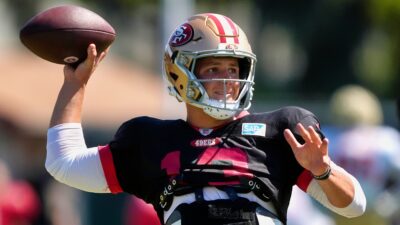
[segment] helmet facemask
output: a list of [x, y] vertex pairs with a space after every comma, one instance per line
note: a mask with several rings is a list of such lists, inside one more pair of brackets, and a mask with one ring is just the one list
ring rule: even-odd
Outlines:
[[[169, 42], [166, 47], [163, 66], [164, 76], [168, 83], [169, 92], [179, 100], [196, 107], [203, 109], [205, 113], [214, 118], [223, 120], [233, 117], [239, 112], [250, 108], [253, 91], [256, 56], [252, 53], [251, 48], [243, 31], [227, 17], [216, 14], [200, 14], [189, 18], [187, 23], [182, 24], [171, 37]], [[196, 63], [199, 59], [208, 57], [230, 57], [237, 58], [239, 63], [239, 79], [217, 78], [200, 79], [195, 74]], [[204, 86], [211, 82], [220, 82], [221, 86], [223, 98], [212, 99]], [[232, 100], [228, 93], [228, 85], [239, 85], [239, 91], [234, 94], [235, 99]]]
[[[199, 59], [207, 57], [232, 57], [232, 55], [232, 54], [223, 53], [210, 55], [206, 54], [196, 55], [197, 56], [187, 54], [177, 55], [175, 64], [188, 75], [186, 90], [183, 97], [177, 99], [180, 100], [185, 99], [187, 103], [203, 109], [205, 113], [216, 119], [224, 120], [232, 117], [241, 111], [249, 109], [251, 105], [251, 101], [253, 93], [254, 77], [254, 58], [246, 57], [233, 56], [233, 57], [238, 58], [239, 64], [239, 79], [220, 78], [200, 79], [195, 75], [195, 71], [196, 63]], [[223, 99], [212, 99], [206, 91], [205, 84], [211, 82], [221, 82], [223, 89]], [[239, 92], [235, 99], [227, 99], [227, 91], [228, 85], [239, 85]], [[176, 96], [177, 93], [175, 88], [170, 87], [170, 93], [172, 89], [172, 94]], [[188, 64], [188, 59], [192, 62]], [[235, 84], [228, 84], [230, 83], [237, 83]]]
[[[252, 87], [254, 83], [253, 80], [254, 76], [248, 76], [253, 73], [250, 73], [248, 69], [240, 74], [238, 79], [226, 78], [193, 79], [189, 84], [189, 89], [198, 89], [203, 94], [197, 99], [190, 99], [193, 103], [195, 105], [202, 108], [206, 113], [214, 118], [219, 119], [226, 119], [231, 117], [241, 111], [246, 110], [250, 108], [253, 88]], [[212, 98], [207, 92], [205, 86], [209, 83], [218, 83], [222, 90], [221, 91], [222, 98], [219, 97], [218, 99]], [[238, 61], [247, 61], [247, 65], [251, 65], [248, 58], [238, 58]], [[234, 96], [228, 96], [228, 88], [234, 89], [234, 93], [230, 94]], [[239, 71], [242, 71], [243, 67], [239, 64]], [[193, 73], [193, 68], [191, 72]], [[186, 96], [189, 98], [191, 96]], [[246, 68], [250, 68], [249, 66]]]

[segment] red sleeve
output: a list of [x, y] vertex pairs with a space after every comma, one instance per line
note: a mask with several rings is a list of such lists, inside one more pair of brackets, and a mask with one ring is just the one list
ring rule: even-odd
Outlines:
[[109, 188], [111, 192], [111, 193], [115, 194], [123, 192], [123, 191], [118, 180], [114, 164], [112, 153], [111, 153], [109, 145], [105, 145], [107, 146], [98, 146], [100, 158], [104, 174]]
[[307, 170], [303, 170], [303, 171], [299, 176], [297, 179], [296, 185], [302, 190], [305, 192], [307, 192], [307, 189], [313, 178], [311, 173]]

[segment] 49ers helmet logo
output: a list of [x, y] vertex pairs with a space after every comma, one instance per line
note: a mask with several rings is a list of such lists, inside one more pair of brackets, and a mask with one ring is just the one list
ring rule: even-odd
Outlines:
[[192, 40], [194, 32], [192, 27], [190, 24], [186, 23], [177, 28], [174, 32], [170, 39], [169, 44], [173, 47], [181, 46], [187, 43]]

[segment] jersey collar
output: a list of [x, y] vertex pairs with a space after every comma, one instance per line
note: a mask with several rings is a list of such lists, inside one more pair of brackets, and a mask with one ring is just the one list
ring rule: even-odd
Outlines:
[[[226, 123], [215, 127], [209, 128], [202, 128], [194, 126], [191, 124], [189, 124], [190, 126], [204, 136], [206, 136], [210, 135], [213, 131], [226, 126], [228, 124], [232, 122], [232, 121], [230, 121]], [[233, 121], [234, 121], [238, 119], [242, 118], [250, 114], [248, 111], [242, 111], [236, 116], [235, 116]]]

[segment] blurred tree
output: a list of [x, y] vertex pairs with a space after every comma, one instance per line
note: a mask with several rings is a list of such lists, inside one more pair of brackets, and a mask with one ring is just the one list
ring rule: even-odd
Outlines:
[[115, 12], [122, 13], [122, 14], [131, 12], [135, 9], [145, 4], [149, 5], [150, 4], [157, 4], [160, 2], [157, 0], [104, 0], [100, 2], [95, 0], [81, 0], [81, 2], [95, 6], [97, 5], [99, 8], [105, 11], [110, 12]]
[[11, 9], [14, 13], [16, 23], [17, 27], [22, 27], [29, 18], [30, 18], [37, 13], [37, 8], [39, 4], [39, 1], [35, 0], [5, 0], [7, 4]]
[[373, 83], [378, 84], [385, 87], [384, 90], [383, 95], [392, 97], [399, 96], [398, 88], [400, 85], [400, 65], [398, 61], [400, 57], [400, 30], [397, 28], [400, 23], [400, 1], [396, 0], [381, 0], [377, 1], [371, 0], [365, 2], [368, 4], [366, 10], [371, 22], [371, 26], [376, 29], [382, 30], [386, 35], [388, 46], [386, 49], [389, 55], [390, 56], [385, 58], [385, 59], [393, 72], [386, 78], [388, 80], [381, 82], [382, 76], [381, 74], [376, 74], [376, 76], [369, 79], [369, 83]]
[[[255, 0], [255, 6], [261, 16], [260, 30], [267, 24], [279, 25], [288, 31], [292, 40], [305, 52], [305, 68], [299, 76], [298, 80], [288, 80], [286, 84], [282, 86], [277, 86], [273, 80], [264, 82], [265, 88], [261, 88], [263, 91], [278, 92], [282, 89], [287, 93], [301, 93], [308, 96], [314, 96], [326, 97], [337, 87], [347, 83], [357, 82], [357, 78], [352, 66], [352, 55], [354, 50], [360, 41], [363, 33], [366, 29], [365, 3], [362, 1], [328, 1], [306, 0], [297, 1], [285, 0]], [[257, 50], [263, 49], [263, 45], [267, 44], [264, 40], [260, 40], [255, 48]], [[259, 67], [259, 74], [269, 73]], [[257, 52], [258, 55], [262, 55], [262, 52]], [[258, 61], [264, 61], [261, 57]], [[259, 75], [258, 78], [263, 77]]]
[[[256, 0], [247, 2], [222, 0], [204, 0], [196, 2], [196, 9], [200, 11], [209, 11], [232, 14], [245, 28], [250, 37], [255, 51], [259, 57], [259, 63], [257, 69], [257, 83], [258, 97], [280, 95], [283, 89], [289, 94], [301, 93], [308, 96], [327, 97], [336, 87], [350, 83], [361, 83], [375, 92], [381, 97], [392, 97], [397, 95], [397, 88], [400, 84], [400, 65], [397, 61], [400, 56], [400, 30], [396, 28], [400, 21], [400, 1], [396, 0], [365, 1], [353, 0], [329, 0], [325, 1], [311, 0]], [[104, 16], [119, 29], [120, 33], [119, 37], [134, 37], [128, 40], [120, 40], [113, 46], [123, 55], [131, 57], [139, 52], [143, 53], [143, 45], [150, 49], [153, 45], [142, 42], [142, 37], [155, 37], [159, 31], [159, 17], [157, 13], [162, 1], [154, 0], [76, 0], [76, 2], [88, 5], [95, 11]], [[35, 0], [5, 0], [15, 14], [17, 26], [21, 27], [31, 16], [38, 12], [38, 6], [44, 2]], [[153, 60], [147, 65], [156, 64], [160, 57], [150, 56], [144, 56], [145, 60]], [[127, 43], [133, 43], [138, 40], [141, 44], [126, 48]], [[251, 3], [254, 8], [242, 7]], [[146, 38], [147, 43], [157, 41]], [[118, 43], [126, 47], [118, 48]]]

